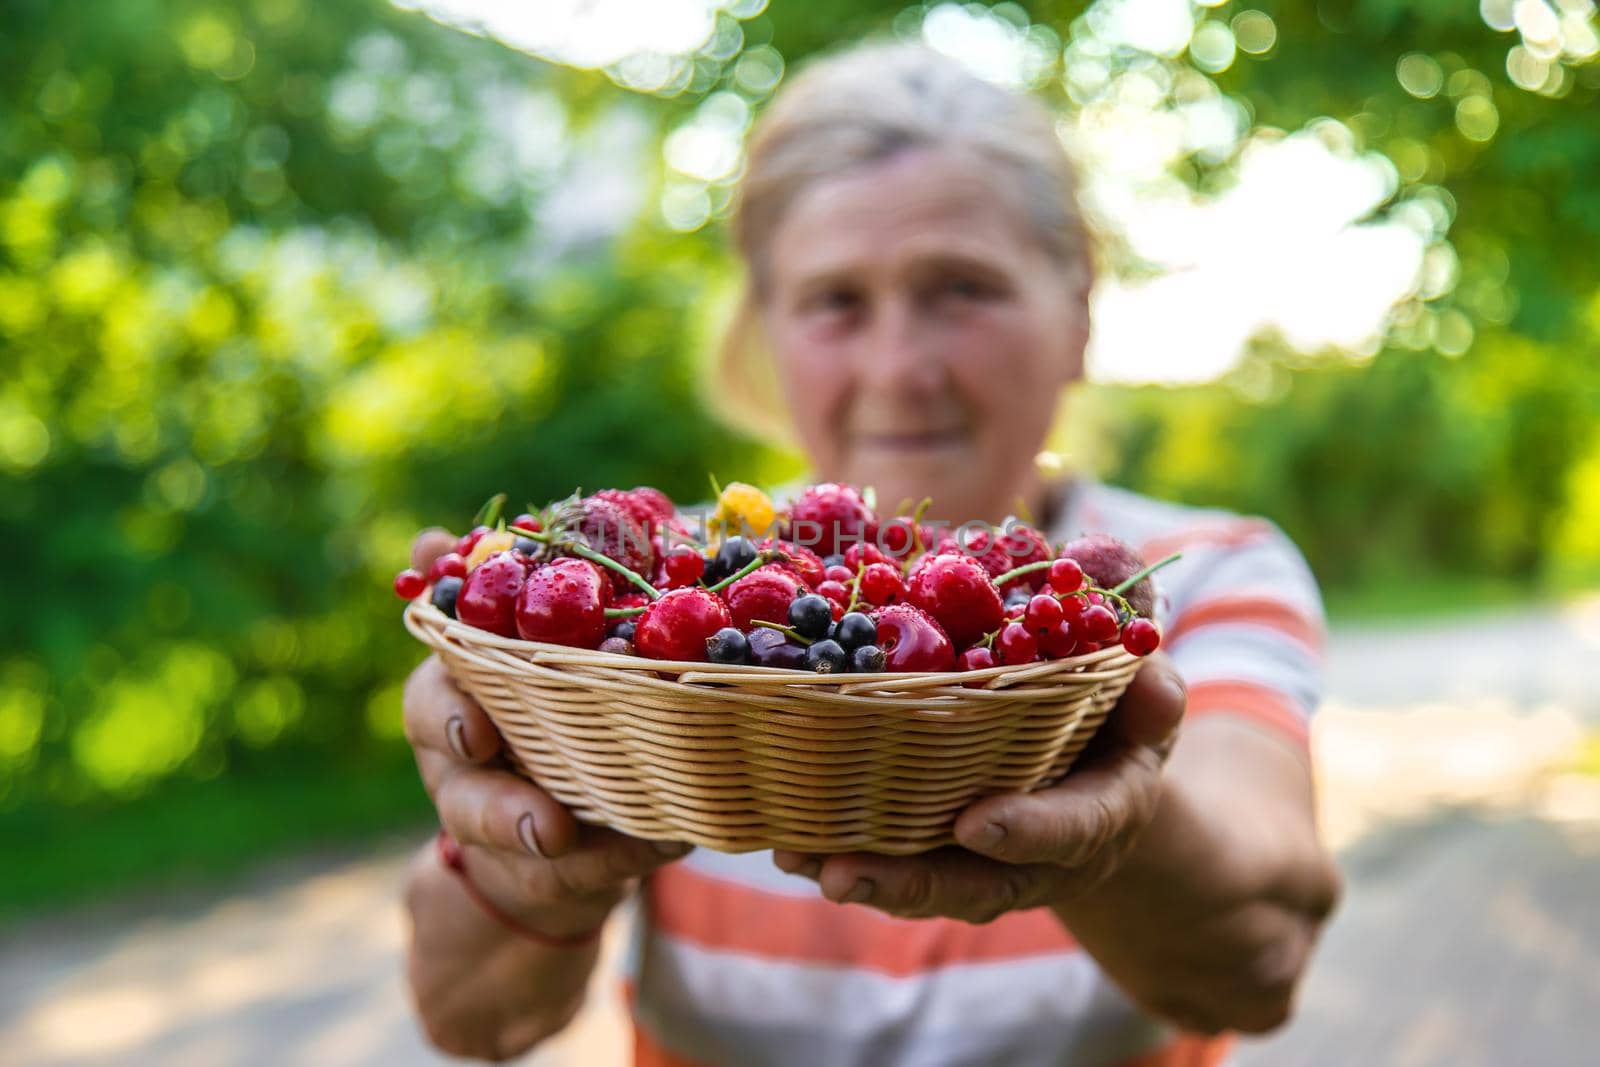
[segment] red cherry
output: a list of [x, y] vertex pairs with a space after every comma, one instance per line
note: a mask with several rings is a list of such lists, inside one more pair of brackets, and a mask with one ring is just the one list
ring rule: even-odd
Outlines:
[[786, 624], [790, 605], [801, 592], [801, 582], [786, 569], [770, 563], [734, 582], [723, 591], [733, 625], [742, 631], [748, 631], [756, 619]]
[[403, 599], [410, 600], [420, 595], [428, 584], [426, 576], [413, 569], [406, 569], [398, 573], [394, 580], [394, 589], [397, 595]]
[[689, 587], [670, 591], [651, 603], [637, 619], [634, 642], [638, 655], [659, 660], [701, 662], [707, 661], [706, 641], [719, 630], [732, 624], [729, 613], [721, 598], [703, 588]]
[[825, 568], [825, 580], [843, 583], [851, 581], [856, 574], [851, 568], [840, 565], [835, 565]]
[[490, 531], [490, 527], [481, 525], [460, 537], [455, 545], [454, 552], [464, 558], [468, 556], [481, 538]]
[[877, 627], [877, 644], [885, 653], [885, 669], [895, 672], [949, 671], [954, 666], [954, 649], [947, 634], [932, 616], [911, 604], [896, 604], [881, 608], [872, 615]]
[[1082, 631], [1090, 640], [1099, 643], [1116, 639], [1119, 632], [1118, 622], [1115, 614], [1101, 603], [1088, 607], [1083, 613], [1080, 620]]
[[668, 589], [689, 586], [700, 580], [705, 570], [705, 560], [700, 552], [689, 546], [678, 546], [669, 551], [664, 558], [661, 570], [662, 574], [662, 585]]
[[1038, 643], [1033, 633], [1022, 623], [1009, 623], [1000, 630], [995, 643], [999, 651], [1002, 662], [1008, 664], [1020, 664], [1032, 662], [1038, 655]]
[[1156, 650], [1160, 643], [1160, 634], [1152, 621], [1144, 618], [1134, 618], [1124, 629], [1122, 635], [1122, 645], [1130, 653], [1137, 656], [1146, 656]]
[[445, 577], [457, 577], [465, 579], [467, 570], [464, 557], [456, 552], [451, 552], [440, 556], [435, 560], [428, 573], [428, 583], [433, 584]]
[[913, 570], [907, 585], [909, 601], [932, 615], [958, 645], [969, 645], [999, 626], [1005, 613], [1001, 596], [983, 566], [969, 557], [954, 555], [937, 555], [922, 558]]
[[1029, 628], [1036, 634], [1040, 634], [1052, 628], [1066, 617], [1061, 604], [1054, 596], [1040, 594], [1031, 598], [1026, 607], [1025, 620]]
[[906, 586], [897, 568], [892, 565], [884, 563], [869, 564], [862, 573], [860, 588], [861, 595], [868, 603], [877, 606], [888, 606], [905, 601], [907, 594]]
[[789, 507], [789, 539], [814, 550], [824, 556], [839, 552], [841, 544], [875, 541], [877, 531], [877, 518], [858, 491], [852, 487], [831, 483], [819, 483], [808, 488]]
[[527, 578], [516, 599], [514, 612], [517, 631], [523, 639], [594, 649], [605, 636], [606, 622], [604, 611], [609, 598], [610, 585], [595, 565], [583, 560], [562, 558], [538, 568]]
[[1067, 658], [1078, 653], [1078, 635], [1069, 622], [1064, 620], [1043, 633], [1038, 638], [1040, 652], [1045, 657], [1051, 659]]
[[457, 618], [475, 627], [506, 637], [519, 637], [516, 615], [517, 600], [527, 575], [527, 565], [522, 557], [512, 551], [504, 551], [488, 558], [470, 573], [458, 595], [457, 604]]

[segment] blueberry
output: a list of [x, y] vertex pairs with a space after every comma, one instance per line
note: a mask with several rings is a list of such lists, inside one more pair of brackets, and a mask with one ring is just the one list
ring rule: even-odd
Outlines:
[[824, 568], [835, 566], [847, 566], [846, 560], [844, 554], [835, 553], [824, 558], [822, 561]]
[[884, 651], [878, 646], [870, 644], [857, 647], [851, 654], [850, 668], [853, 672], [864, 673], [878, 673], [884, 671], [886, 659]]
[[724, 627], [705, 640], [709, 662], [723, 664], [745, 664], [749, 661], [750, 644], [744, 633], [733, 627]]
[[815, 639], [825, 638], [832, 620], [832, 607], [829, 599], [817, 594], [808, 594], [799, 597], [791, 603], [788, 613], [788, 622], [791, 627], [804, 637]]
[[863, 612], [849, 612], [842, 616], [837, 625], [834, 637], [846, 651], [852, 651], [864, 645], [872, 644], [876, 639], [876, 624]]
[[768, 628], [760, 627], [752, 631], [748, 637], [751, 662], [758, 666], [782, 669], [802, 669], [805, 665], [805, 648], [789, 640], [782, 632]]
[[523, 537], [517, 537], [512, 546], [513, 551], [531, 558], [538, 558], [543, 551], [544, 545], [538, 541]]
[[1032, 590], [1025, 586], [1020, 586], [1006, 594], [1004, 600], [1004, 608], [1008, 612], [1018, 608], [1025, 608], [1033, 595]]
[[636, 622], [631, 619], [625, 618], [610, 627], [609, 636], [629, 641], [633, 641], [636, 631]]
[[842, 647], [834, 640], [818, 640], [807, 648], [805, 654], [805, 667], [819, 673], [839, 673], [846, 670], [848, 661], [847, 655]]
[[432, 595], [432, 604], [437, 608], [452, 618], [456, 617], [456, 606], [457, 598], [464, 583], [462, 578], [450, 576], [441, 578], [435, 582]]

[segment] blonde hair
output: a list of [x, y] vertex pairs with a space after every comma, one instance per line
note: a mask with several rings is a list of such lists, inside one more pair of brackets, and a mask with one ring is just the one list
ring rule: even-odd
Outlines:
[[716, 402], [731, 419], [760, 434], [783, 435], [787, 428], [773, 362], [763, 339], [760, 303], [768, 282], [767, 256], [773, 233], [795, 200], [813, 184], [914, 149], [957, 148], [995, 166], [1001, 187], [1024, 213], [1032, 233], [1085, 297], [1091, 276], [1089, 235], [1078, 204], [1076, 172], [1058, 136], [1054, 117], [1040, 101], [982, 80], [957, 61], [920, 44], [869, 42], [812, 62], [780, 92], [754, 126], [733, 219], [733, 240], [746, 268], [745, 288], [717, 353]]

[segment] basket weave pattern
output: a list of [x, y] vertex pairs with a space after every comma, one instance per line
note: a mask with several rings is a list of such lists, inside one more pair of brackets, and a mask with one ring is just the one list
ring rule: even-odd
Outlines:
[[[505, 638], [459, 623], [419, 599], [404, 612], [407, 629], [437, 652], [456, 684], [480, 703], [507, 741], [513, 764], [582, 819], [648, 839], [683, 841], [729, 853], [778, 848], [824, 853], [856, 850], [909, 855], [951, 843], [955, 816], [979, 796], [1048, 785], [1064, 775], [1137, 671], [1140, 661], [1117, 646], [1076, 658], [956, 674], [818, 674], [758, 667], [666, 662]], [[984, 689], [961, 685], [983, 678]]]

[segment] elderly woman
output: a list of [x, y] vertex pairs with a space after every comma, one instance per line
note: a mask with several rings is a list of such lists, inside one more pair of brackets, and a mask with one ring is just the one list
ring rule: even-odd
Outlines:
[[[1270, 523], [1169, 505], [1079, 479], [1045, 481], [1034, 465], [1065, 388], [1082, 376], [1091, 274], [1089, 239], [1075, 205], [1074, 178], [1047, 111], [922, 48], [868, 45], [815, 64], [784, 90], [755, 130], [735, 228], [749, 289], [725, 350], [727, 380], [742, 383], [743, 409], [775, 408], [809, 456], [816, 478], [874, 485], [883, 500], [933, 496], [939, 519], [1000, 521], [1021, 498], [1055, 541], [1101, 529], [1141, 547], [1148, 559], [1181, 549], [1185, 559], [1161, 573], [1166, 650], [1148, 660], [1078, 770], [1053, 789], [984, 798], [960, 816], [955, 847], [920, 856], [720, 854], [582, 825], [542, 790], [504, 769], [494, 726], [429, 658], [407, 685], [405, 719], [424, 782], [457, 849], [424, 851], [410, 873], [411, 983], [425, 1029], [443, 1050], [488, 1058], [512, 1057], [562, 1029], [580, 1008], [606, 917], [631, 893], [640, 899], [627, 979], [638, 1064], [815, 1065], [1196, 1065], [1222, 1062], [1231, 1032], [1278, 1027], [1339, 884], [1314, 824], [1306, 723], [1318, 696], [1321, 601], [1299, 553]], [[450, 541], [425, 534], [416, 547], [422, 565]]]

